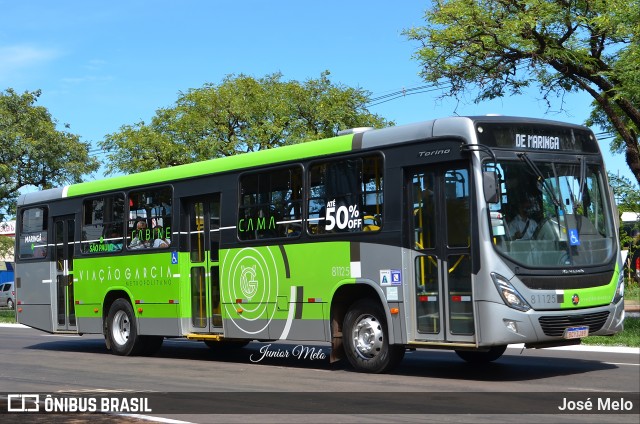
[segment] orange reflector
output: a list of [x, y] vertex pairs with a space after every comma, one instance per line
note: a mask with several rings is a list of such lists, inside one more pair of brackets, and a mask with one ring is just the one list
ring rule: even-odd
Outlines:
[[237, 311], [237, 313], [241, 314], [243, 311], [241, 308], [238, 308]]
[[393, 316], [394, 315], [399, 313], [399, 308], [390, 308], [390, 312]]
[[99, 311], [99, 309], [98, 308], [94, 308], [94, 313], [98, 313]]
[[143, 308], [139, 307], [141, 308], [138, 308], [138, 313], [142, 313], [143, 312]]
[[18, 308], [17, 310], [19, 314], [20, 313], [22, 312], [22, 308]]

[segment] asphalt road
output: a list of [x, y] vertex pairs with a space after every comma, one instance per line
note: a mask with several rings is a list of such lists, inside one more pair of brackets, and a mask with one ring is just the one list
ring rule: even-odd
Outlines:
[[[120, 414], [6, 414], [0, 398], [0, 421], [23, 422], [140, 422], [147, 420], [166, 422], [401, 422], [559, 422], [637, 422], [640, 385], [640, 349], [604, 350], [585, 346], [571, 349], [525, 350], [511, 347], [496, 363], [480, 366], [466, 364], [452, 352], [427, 350], [408, 352], [400, 366], [390, 374], [373, 375], [354, 372], [343, 362], [330, 365], [328, 345], [305, 345], [307, 356], [301, 355], [295, 343], [253, 343], [236, 351], [215, 352], [200, 342], [167, 339], [158, 354], [152, 357], [117, 357], [108, 352], [101, 337], [51, 335], [27, 328], [1, 326], [0, 331], [0, 393], [7, 394], [49, 393], [56, 398], [65, 396], [82, 398], [100, 396], [148, 399], [151, 411], [142, 411], [133, 417]], [[584, 405], [587, 400], [612, 410], [622, 398], [621, 407], [632, 405], [636, 409], [603, 415], [599, 413], [560, 415], [553, 415], [565, 402], [566, 397], [570, 406]]]

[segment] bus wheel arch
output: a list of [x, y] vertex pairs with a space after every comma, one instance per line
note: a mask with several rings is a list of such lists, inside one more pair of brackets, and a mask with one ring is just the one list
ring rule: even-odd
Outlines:
[[111, 290], [106, 294], [102, 304], [102, 323], [103, 335], [105, 339], [107, 349], [111, 351], [111, 345], [110, 340], [108, 336], [108, 315], [111, 308], [114, 302], [119, 299], [126, 299], [130, 301], [129, 295], [126, 291], [122, 290]]
[[133, 305], [127, 292], [123, 290], [113, 290], [106, 294], [103, 304], [103, 333], [107, 349], [114, 354], [124, 356], [132, 356], [136, 355], [153, 356], [161, 347], [164, 340], [163, 336], [140, 335], [138, 328], [138, 324]]
[[344, 357], [344, 351], [342, 341], [342, 328], [345, 316], [351, 305], [360, 299], [368, 297], [374, 299], [379, 297], [372, 287], [365, 285], [346, 284], [339, 287], [334, 293], [331, 300], [330, 321], [330, 330], [332, 347], [330, 358], [331, 363], [338, 361]]
[[345, 355], [353, 367], [359, 371], [374, 373], [383, 373], [392, 369], [403, 359], [405, 352], [404, 345], [390, 344], [389, 334], [386, 314], [380, 303], [371, 298], [364, 298], [351, 305], [344, 319], [342, 335]]
[[137, 355], [143, 350], [143, 340], [139, 335], [134, 310], [131, 304], [127, 299], [120, 297], [111, 303], [105, 325], [106, 334], [105, 339], [112, 353], [123, 356]]
[[[332, 342], [331, 363], [345, 356], [356, 370], [360, 371], [378, 373], [385, 372], [389, 370], [402, 360], [405, 350], [404, 345], [394, 345], [390, 344], [388, 321], [380, 294], [371, 286], [363, 284], [341, 286], [334, 294], [331, 305], [331, 326]], [[369, 347], [374, 351], [368, 352]]]

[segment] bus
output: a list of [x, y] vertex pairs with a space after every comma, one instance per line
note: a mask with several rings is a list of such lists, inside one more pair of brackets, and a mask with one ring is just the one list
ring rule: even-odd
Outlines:
[[[389, 371], [401, 361], [407, 349], [428, 348], [453, 350], [465, 361], [480, 363], [498, 359], [510, 343], [536, 348], [577, 344], [587, 335], [612, 335], [624, 329], [623, 277], [615, 208], [602, 157], [594, 134], [586, 127], [547, 120], [498, 116], [451, 117], [380, 129], [359, 128], [331, 138], [24, 194], [18, 200], [16, 242], [17, 315], [19, 323], [51, 333], [103, 334], [108, 349], [116, 355], [151, 355], [158, 351], [166, 337], [199, 340], [214, 349], [240, 348], [252, 341], [284, 341], [331, 344], [330, 361], [347, 358], [355, 370], [376, 373]], [[520, 231], [513, 226], [517, 215], [529, 225]]]

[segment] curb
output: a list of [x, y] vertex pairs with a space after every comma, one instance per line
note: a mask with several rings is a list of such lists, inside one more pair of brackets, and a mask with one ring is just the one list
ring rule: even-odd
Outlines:
[[635, 301], [630, 301], [632, 302], [625, 301], [625, 303], [624, 310], [627, 312], [640, 312], [640, 303], [639, 303]]

